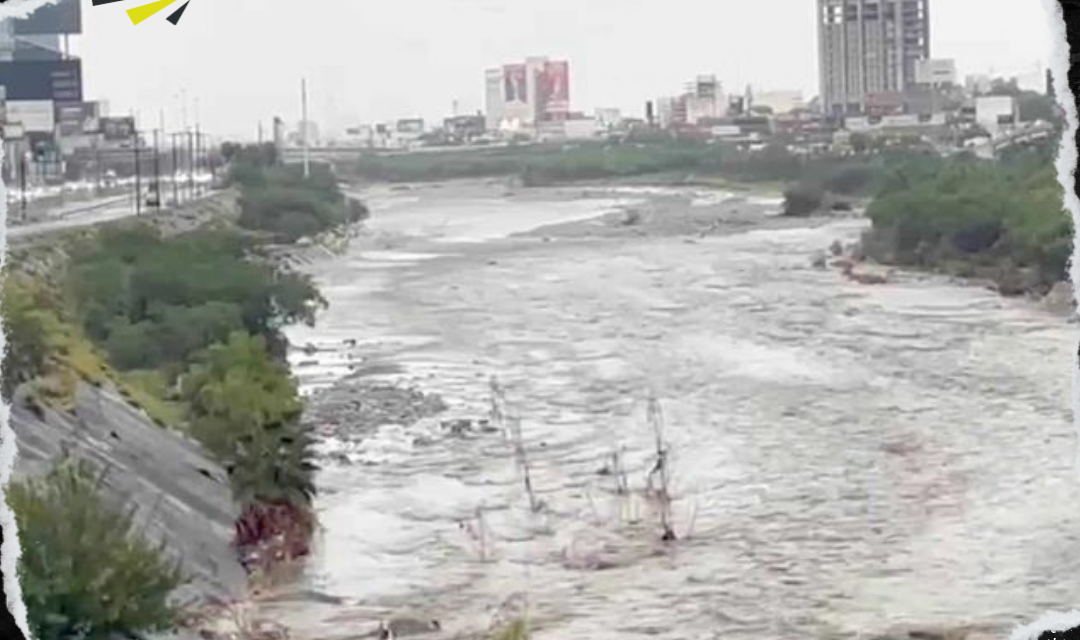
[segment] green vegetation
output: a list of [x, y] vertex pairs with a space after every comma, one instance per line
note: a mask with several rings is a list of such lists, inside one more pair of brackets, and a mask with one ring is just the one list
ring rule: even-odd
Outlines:
[[64, 461], [43, 479], [9, 485], [6, 498], [17, 517], [22, 551], [18, 570], [31, 628], [37, 640], [65, 640], [76, 637], [88, 640], [107, 640], [117, 634], [133, 634], [168, 629], [178, 613], [169, 604], [169, 595], [183, 580], [175, 564], [167, 560], [164, 550], [148, 544], [137, 535], [131, 515], [107, 506], [96, 494], [99, 481], [85, 465]]
[[229, 147], [223, 155], [231, 161], [230, 179], [241, 191], [239, 225], [243, 228], [270, 234], [273, 240], [281, 242], [294, 242], [301, 238], [313, 236], [336, 227], [360, 221], [368, 215], [366, 208], [359, 202], [347, 199], [340, 190], [335, 176], [327, 164], [313, 164], [309, 178], [304, 178], [301, 166], [279, 166], [273, 146], [238, 148]]
[[374, 180], [394, 182], [418, 182], [468, 178], [511, 176], [520, 177], [528, 187], [558, 182], [634, 176], [667, 171], [700, 172], [718, 169], [721, 154], [719, 147], [707, 144], [666, 140], [655, 142], [585, 142], [570, 144], [543, 144], [474, 150], [400, 154], [363, 154], [353, 167], [357, 175]]
[[[301, 401], [284, 361], [283, 325], [313, 321], [316, 310], [326, 303], [308, 278], [276, 266], [265, 257], [264, 242], [294, 237], [296, 228], [325, 230], [355, 219], [364, 209], [357, 204], [346, 206], [331, 175], [317, 171], [310, 182], [298, 181], [295, 172], [276, 166], [258, 146], [229, 148], [234, 175], [249, 203], [239, 229], [223, 224], [165, 237], [154, 226], [127, 222], [62, 239], [45, 249], [22, 254], [5, 275], [0, 303], [8, 334], [2, 391], [8, 399], [20, 388], [30, 407], [72, 411], [78, 383], [110, 386], [161, 426], [185, 430], [225, 467], [241, 509], [234, 540], [240, 552], [271, 561], [304, 554], [314, 529], [312, 438], [300, 425]], [[134, 540], [129, 519], [109, 511], [97, 501], [98, 484], [85, 469], [63, 464], [42, 482], [13, 488], [9, 496], [27, 538], [37, 544], [21, 573], [30, 614], [42, 640], [77, 634], [95, 640], [110, 632], [134, 632], [170, 626], [175, 614], [164, 602], [179, 578], [159, 560], [158, 551]], [[292, 197], [317, 205], [305, 210]], [[86, 523], [57, 529], [55, 522]], [[296, 219], [318, 218], [315, 227]]]
[[894, 167], [885, 175], [882, 188], [867, 211], [874, 225], [865, 242], [870, 255], [884, 262], [950, 270], [960, 275], [988, 277], [996, 281], [1003, 293], [1041, 292], [1065, 278], [1072, 245], [1071, 219], [1064, 210], [1061, 189], [1047, 149], [1019, 152], [998, 162], [981, 161], [967, 156], [952, 159], [926, 158]]
[[11, 401], [16, 386], [46, 375], [50, 350], [50, 329], [56, 325], [56, 317], [47, 310], [23, 280], [5, 274], [3, 285], [0, 291], [0, 312], [4, 319], [8, 345], [4, 354], [2, 368], [3, 376], [1, 388], [4, 400]]
[[237, 545], [246, 552], [269, 540], [277, 540], [281, 547], [272, 550], [274, 555], [292, 557], [305, 554], [313, 523], [308, 516], [315, 489], [313, 479], [312, 438], [300, 425], [302, 406], [286, 366], [270, 359], [263, 338], [234, 332], [225, 344], [216, 345], [205, 351], [182, 381], [182, 393], [190, 409], [191, 431], [228, 470], [235, 497], [242, 506], [243, 514], [237, 525]]
[[71, 258], [70, 289], [77, 315], [88, 337], [103, 348], [114, 366], [122, 370], [163, 369], [175, 375], [200, 351], [242, 330], [278, 344], [277, 328], [284, 323], [313, 322], [314, 307], [322, 302], [311, 282], [297, 274], [282, 272], [248, 258], [254, 243], [230, 230], [200, 231], [166, 240], [150, 227], [132, 227], [103, 232], [91, 241], [77, 246]]
[[527, 620], [523, 618], [519, 618], [514, 620], [503, 629], [499, 631], [493, 636], [493, 640], [526, 640], [530, 637]]
[[801, 184], [807, 187], [850, 197], [869, 197], [874, 191], [886, 165], [898, 158], [913, 154], [910, 145], [903, 151], [876, 149], [874, 155], [804, 157], [793, 153], [782, 143], [773, 143], [755, 151], [741, 150], [731, 145], [659, 137], [624, 141], [584, 142], [561, 145], [549, 144], [421, 153], [374, 153], [362, 155], [354, 166], [355, 174], [368, 179], [392, 182], [417, 182], [486, 177], [518, 177], [526, 187], [577, 181], [646, 176], [661, 176], [675, 180], [721, 178], [740, 183], [774, 183], [780, 185]]
[[819, 211], [824, 203], [825, 195], [821, 188], [803, 185], [796, 185], [784, 191], [784, 216], [802, 217], [811, 215]]

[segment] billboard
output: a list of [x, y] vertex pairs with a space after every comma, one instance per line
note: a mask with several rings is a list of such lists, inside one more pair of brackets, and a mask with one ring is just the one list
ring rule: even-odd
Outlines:
[[63, 59], [62, 51], [61, 36], [54, 34], [34, 35], [20, 36], [15, 42], [11, 60], [20, 61], [53, 61]]
[[564, 61], [545, 62], [541, 85], [543, 92], [545, 113], [567, 113], [570, 107], [569, 94], [569, 71], [568, 62]]
[[694, 90], [695, 95], [699, 98], [717, 98], [719, 91], [719, 84], [715, 76], [698, 76], [695, 81]]
[[504, 66], [504, 99], [506, 103], [517, 104], [526, 104], [528, 101], [528, 90], [526, 65], [522, 64], [512, 64]]
[[135, 121], [133, 117], [121, 117], [117, 118], [100, 118], [100, 129], [106, 141], [129, 141], [135, 136]]
[[0, 61], [0, 82], [6, 89], [8, 100], [50, 100], [58, 102], [81, 102], [83, 98], [81, 79], [81, 61], [77, 59], [63, 60]]
[[25, 18], [13, 20], [13, 30], [16, 35], [71, 34], [81, 34], [81, 5], [79, 0], [59, 0], [55, 3], [43, 5]]
[[44, 133], [53, 134], [55, 127], [55, 116], [53, 103], [48, 100], [36, 101], [7, 100], [6, 105], [6, 113], [9, 123], [20, 123], [25, 131], [29, 133]]
[[957, 73], [955, 61], [951, 59], [923, 59], [916, 61], [915, 69], [915, 79], [918, 84], [942, 85], [949, 84], [955, 84], [957, 80]]
[[97, 103], [56, 103], [56, 119], [61, 136], [73, 136], [92, 133], [96, 133], [99, 129], [98, 107]]
[[424, 119], [399, 119], [396, 124], [396, 130], [398, 133], [409, 134], [422, 134], [424, 131]]

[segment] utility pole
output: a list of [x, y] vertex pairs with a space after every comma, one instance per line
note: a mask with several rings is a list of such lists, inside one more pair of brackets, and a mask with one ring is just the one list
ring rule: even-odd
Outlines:
[[27, 215], [26, 211], [27, 207], [26, 191], [27, 187], [27, 178], [26, 174], [27, 170], [26, 153], [24, 150], [20, 152], [20, 166], [21, 208], [21, 219], [25, 223]]
[[135, 181], [135, 198], [136, 216], [141, 215], [142, 196], [141, 187], [141, 171], [139, 153], [139, 133], [137, 128], [133, 131], [134, 139]]
[[304, 179], [310, 178], [309, 136], [309, 130], [307, 102], [306, 77], [301, 81], [302, 107], [302, 121], [303, 165]]
[[[195, 172], [198, 173], [202, 168], [203, 163], [202, 160], [202, 135], [200, 131], [200, 126], [198, 122], [195, 123], [195, 159], [194, 163], [195, 167]], [[199, 186], [199, 191], [203, 193], [201, 186], [201, 180]]]
[[263, 124], [261, 120], [258, 123], [257, 136], [258, 140], [258, 144], [261, 146], [263, 143], [264, 138], [263, 133]]
[[153, 191], [155, 195], [154, 201], [156, 208], [160, 211], [162, 207], [161, 200], [161, 184], [160, 161], [160, 157], [159, 136], [160, 130], [155, 129], [154, 134], [154, 172], [155, 174]]
[[210, 180], [208, 184], [208, 191], [211, 191], [215, 187], [217, 180], [214, 145], [213, 140], [209, 135], [207, 138], [208, 145], [205, 150], [207, 163], [210, 175]]
[[178, 176], [179, 162], [177, 140], [178, 133], [170, 133], [172, 156], [172, 181], [174, 200], [174, 205], [179, 207], [179, 180]]
[[188, 144], [188, 183], [189, 199], [194, 199], [195, 193], [194, 173], [195, 169], [194, 154], [194, 145], [192, 132], [190, 129], [186, 132]]
[[[164, 109], [159, 110], [159, 128], [155, 133], [155, 188], [157, 207], [159, 211], [162, 209], [162, 201], [163, 197], [161, 185], [161, 177], [160, 162], [161, 150], [159, 145], [164, 143], [163, 139], [166, 134], [165, 127]], [[159, 133], [160, 135], [160, 143], [159, 140]]]

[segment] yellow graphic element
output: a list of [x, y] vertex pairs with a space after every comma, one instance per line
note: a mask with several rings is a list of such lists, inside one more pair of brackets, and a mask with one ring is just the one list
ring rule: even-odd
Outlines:
[[144, 5], [130, 9], [127, 12], [134, 25], [137, 25], [143, 21], [157, 13], [177, 0], [157, 0]]

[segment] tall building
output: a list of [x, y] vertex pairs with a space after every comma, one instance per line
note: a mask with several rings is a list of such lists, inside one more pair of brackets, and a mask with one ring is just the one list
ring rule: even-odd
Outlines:
[[877, 94], [901, 94], [915, 84], [918, 61], [930, 58], [930, 28], [928, 0], [818, 0], [819, 64], [822, 107], [830, 115], [864, 113], [867, 109], [868, 97]]
[[504, 74], [502, 68], [488, 69], [485, 73], [485, 126], [488, 131], [496, 131], [500, 128], [505, 117]]
[[14, 169], [9, 159], [32, 153], [31, 181], [59, 179], [63, 174], [65, 160], [74, 154], [76, 148], [90, 146], [89, 136], [96, 133], [98, 111], [94, 106], [83, 102], [81, 60], [69, 54], [68, 36], [82, 34], [80, 0], [62, 0], [41, 6], [26, 17], [0, 20], [0, 82], [4, 96], [3, 141], [5, 150], [4, 177], [14, 178]]
[[485, 72], [485, 85], [486, 125], [489, 130], [496, 130], [505, 126], [513, 129], [532, 128], [543, 122], [568, 119], [570, 113], [569, 66], [566, 61], [552, 61], [545, 57], [529, 57], [522, 63], [512, 63]]

